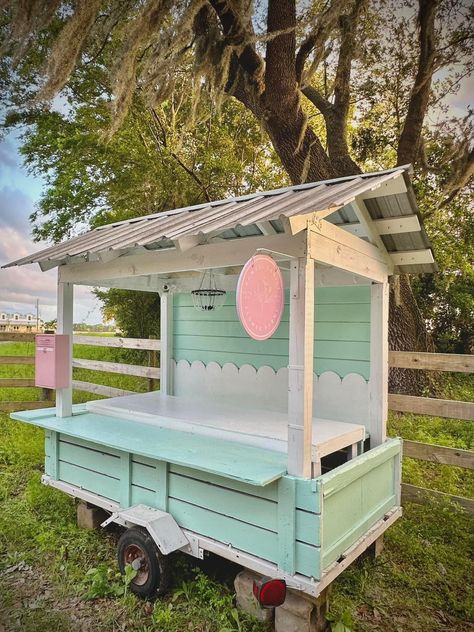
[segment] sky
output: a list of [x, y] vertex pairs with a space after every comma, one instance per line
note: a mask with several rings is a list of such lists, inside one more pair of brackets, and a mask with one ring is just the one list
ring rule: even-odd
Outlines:
[[[43, 184], [41, 179], [28, 174], [22, 163], [22, 159], [18, 152], [18, 140], [15, 134], [9, 134], [0, 144], [0, 266], [43, 248], [48, 244], [33, 241], [31, 237], [31, 226], [29, 217], [40, 197]], [[36, 299], [39, 299], [39, 316], [46, 321], [56, 318], [56, 269], [43, 273], [37, 264], [0, 270], [0, 311], [15, 311], [21, 313], [36, 313]], [[84, 322], [93, 324], [101, 322], [100, 303], [94, 296], [88, 287], [75, 286], [74, 323]]]

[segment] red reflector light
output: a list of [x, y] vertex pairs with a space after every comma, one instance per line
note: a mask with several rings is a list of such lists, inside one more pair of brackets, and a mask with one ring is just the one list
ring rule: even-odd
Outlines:
[[259, 580], [253, 582], [253, 594], [262, 608], [271, 608], [279, 606], [285, 601], [286, 595], [286, 582], [281, 579], [273, 579], [269, 577], [263, 577]]

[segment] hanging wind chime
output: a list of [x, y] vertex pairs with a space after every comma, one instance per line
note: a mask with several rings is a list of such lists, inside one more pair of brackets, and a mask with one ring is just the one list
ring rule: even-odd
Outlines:
[[210, 270], [206, 270], [201, 277], [199, 288], [191, 291], [194, 308], [199, 311], [212, 311], [218, 309], [224, 305], [226, 296], [226, 291], [218, 288], [216, 282], [214, 273]]

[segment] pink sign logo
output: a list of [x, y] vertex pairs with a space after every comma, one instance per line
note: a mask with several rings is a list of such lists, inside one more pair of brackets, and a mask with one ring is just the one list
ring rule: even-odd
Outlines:
[[266, 340], [274, 334], [280, 323], [284, 307], [284, 291], [283, 278], [279, 267], [270, 256], [258, 254], [251, 258], [244, 266], [239, 277], [236, 300], [239, 318], [248, 335], [256, 340]]

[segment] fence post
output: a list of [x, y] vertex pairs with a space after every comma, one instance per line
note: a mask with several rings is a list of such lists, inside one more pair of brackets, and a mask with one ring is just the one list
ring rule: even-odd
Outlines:
[[[149, 361], [148, 363], [151, 368], [157, 368], [157, 353], [155, 349], [148, 350]], [[155, 378], [148, 378], [148, 391], [152, 391], [155, 390], [156, 382]], [[157, 336], [149, 336], [149, 340], [156, 340]]]

